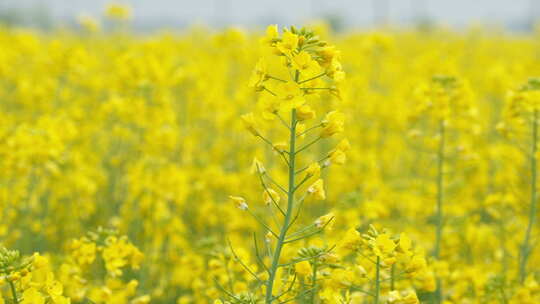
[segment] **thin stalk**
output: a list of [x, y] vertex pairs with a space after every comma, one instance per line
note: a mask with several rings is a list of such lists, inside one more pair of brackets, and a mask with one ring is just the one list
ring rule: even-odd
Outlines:
[[278, 96], [276, 94], [267, 88], [265, 87], [262, 88], [269, 93], [274, 96]]
[[288, 81], [279, 78], [277, 77], [272, 76], [267, 74], [266, 76], [267, 78], [275, 80], [286, 83]]
[[380, 292], [380, 258], [381, 257], [377, 256], [376, 263], [376, 274], [375, 287], [374, 304], [379, 304]]
[[502, 284], [499, 288], [499, 289], [501, 296], [501, 300], [503, 304], [507, 304], [508, 302], [506, 294], [504, 290], [504, 286]]
[[14, 283], [10, 280], [8, 280], [11, 291], [13, 299], [13, 302], [16, 304], [20, 303], [19, 302], [19, 298], [18, 300], [16, 289]]
[[312, 286], [313, 290], [311, 294], [311, 298], [310, 303], [313, 304], [315, 303], [315, 299], [317, 291], [317, 263], [316, 258], [313, 263], [312, 274]]
[[538, 110], [535, 110], [533, 114], [532, 129], [532, 140], [530, 157], [531, 173], [531, 188], [530, 203], [529, 220], [521, 250], [520, 267], [520, 282], [523, 283], [527, 275], [527, 262], [532, 250], [530, 242], [532, 231], [536, 221], [537, 203], [537, 155], [536, 157], [537, 149], [538, 127]]
[[251, 216], [262, 226], [275, 237], [277, 238], [278, 236], [268, 225], [264, 223], [264, 221], [257, 216], [248, 208], [249, 209], [246, 209]]
[[259, 248], [258, 247], [256, 233], [253, 233], [253, 238], [255, 250], [256, 257], [259, 263], [265, 270], [267, 272], [269, 271], [262, 258], [260, 254]]
[[314, 140], [304, 146], [298, 150], [298, 153], [303, 151], [311, 146], [317, 142], [321, 139], [323, 138], [319, 136], [320, 137], [318, 137]]
[[[437, 156], [437, 194], [436, 217], [436, 235], [434, 255], [437, 260], [441, 259], [440, 258], [442, 237], [444, 217], [443, 210], [444, 188], [444, 176], [445, 146], [445, 122], [442, 118], [439, 123], [439, 133], [440, 139], [438, 151]], [[442, 301], [442, 283], [440, 278], [437, 278], [436, 283], [436, 303], [440, 304]]]
[[445, 154], [444, 156], [445, 142], [445, 129], [444, 120], [441, 120], [439, 130], [440, 139], [438, 152], [437, 157], [438, 164], [437, 171], [437, 196], [436, 219], [436, 240], [434, 254], [435, 258], [439, 259], [440, 255], [443, 224], [443, 203], [444, 195], [443, 197], [444, 177], [443, 169]]
[[272, 259], [267, 285], [265, 301], [266, 304], [271, 304], [274, 299], [272, 294], [275, 278], [278, 268], [281, 251], [285, 243], [286, 236], [292, 216], [294, 203], [295, 179], [295, 169], [296, 147], [296, 128], [297, 124], [296, 109], [292, 109], [291, 114], [290, 139], [289, 150], [288, 156], [289, 156], [288, 166], [289, 164], [288, 176], [287, 207], [283, 224], [280, 232]]
[[318, 78], [322, 77], [326, 75], [326, 72], [322, 73], [313, 77], [303, 80], [297, 83], [301, 84], [309, 81], [314, 80]]

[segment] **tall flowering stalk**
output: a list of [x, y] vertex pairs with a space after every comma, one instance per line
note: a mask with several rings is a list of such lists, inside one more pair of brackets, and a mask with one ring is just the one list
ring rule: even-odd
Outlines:
[[[468, 89], [463, 82], [452, 76], [444, 75], [436, 75], [432, 77], [431, 81], [418, 87], [415, 93], [419, 101], [418, 107], [415, 111], [414, 118], [417, 119], [423, 118], [427, 124], [426, 128], [436, 128], [435, 138], [437, 138], [436, 157], [437, 161], [436, 176], [436, 196], [434, 222], [435, 222], [435, 244], [433, 250], [433, 256], [437, 261], [442, 262], [442, 246], [444, 234], [445, 216], [445, 210], [444, 206], [445, 198], [445, 166], [447, 155], [446, 151], [448, 139], [448, 127], [451, 122], [455, 124], [458, 119], [472, 115], [476, 111], [471, 107]], [[443, 292], [442, 279], [437, 276], [437, 287], [435, 291], [435, 303], [443, 303]]]
[[[231, 196], [237, 207], [248, 212], [268, 231], [266, 242], [270, 264], [266, 265], [257, 249], [257, 256], [266, 272], [267, 280], [258, 279], [264, 287], [264, 303], [283, 302], [286, 295], [294, 293], [296, 298], [303, 298], [307, 296], [314, 301], [317, 288], [316, 275], [316, 268], [305, 273], [306, 264], [309, 260], [316, 267], [315, 260], [327, 252], [321, 252], [316, 256], [284, 263], [280, 263], [284, 247], [291, 243], [300, 241], [319, 233], [333, 220], [332, 216], [322, 217], [312, 224], [291, 233], [291, 229], [301, 214], [304, 201], [309, 199], [322, 200], [326, 197], [323, 180], [319, 178], [320, 170], [334, 163], [339, 164], [345, 162], [345, 151], [349, 149], [349, 144], [345, 139], [325, 156], [310, 164], [299, 157], [319, 141], [343, 132], [344, 128], [344, 115], [337, 111], [331, 111], [319, 122], [308, 126], [306, 122], [316, 117], [316, 112], [307, 100], [316, 98], [321, 93], [339, 94], [335, 84], [345, 77], [338, 59], [338, 51], [306, 29], [297, 30], [294, 26], [280, 34], [276, 25], [268, 27], [266, 37], [261, 41], [269, 49], [271, 56], [260, 59], [250, 80], [250, 86], [266, 95], [262, 97], [264, 109], [260, 115], [263, 119], [277, 121], [285, 128], [288, 141], [275, 143], [264, 135], [258, 126], [259, 116], [249, 112], [241, 117], [248, 132], [259, 138], [280, 156], [287, 170], [287, 186], [282, 186], [271, 176], [262, 163], [256, 160], [254, 166], [263, 188], [263, 198], [266, 204], [271, 206], [269, 217], [276, 213], [282, 215], [275, 230], [265, 220], [252, 212], [246, 200], [238, 196]], [[296, 266], [306, 279], [311, 276], [311, 286], [302, 290], [293, 290], [294, 278], [290, 288], [278, 294], [275, 289], [282, 268]], [[280, 206], [281, 194], [285, 194], [285, 204]], [[302, 145], [298, 143], [305, 137], [312, 137]]]
[[537, 160], [538, 130], [539, 126], [538, 121], [540, 109], [540, 78], [532, 78], [518, 90], [510, 94], [509, 102], [507, 105], [507, 118], [519, 121], [519, 125], [525, 126], [529, 129], [530, 143], [530, 149], [527, 155], [530, 167], [530, 199], [528, 209], [528, 222], [520, 248], [519, 264], [518, 268], [519, 274], [519, 282], [524, 283], [528, 273], [527, 268], [529, 259], [532, 253], [533, 247], [531, 240], [533, 229], [536, 224], [537, 202]]

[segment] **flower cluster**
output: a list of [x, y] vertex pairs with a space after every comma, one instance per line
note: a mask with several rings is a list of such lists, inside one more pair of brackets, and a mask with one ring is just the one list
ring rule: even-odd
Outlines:
[[[134, 279], [124, 282], [124, 272], [130, 268], [134, 270], [139, 269], [144, 255], [124, 236], [120, 236], [113, 230], [100, 228], [95, 232], [90, 232], [84, 237], [72, 240], [68, 246], [69, 258], [60, 266], [60, 278], [66, 287], [66, 292], [73, 300], [78, 301], [89, 299], [95, 303], [127, 303], [130, 298], [132, 303], [148, 303], [151, 298], [147, 295], [136, 297], [139, 282]], [[93, 273], [102, 266], [106, 274], [101, 278], [95, 278]]]
[[[14, 251], [8, 250], [4, 247], [0, 247], [0, 289], [4, 284], [9, 286], [9, 294], [6, 298], [14, 303], [29, 304], [43, 304], [47, 303], [66, 304], [72, 303], [70, 299], [63, 295], [63, 285], [56, 279], [48, 259], [42, 256], [37, 253], [28, 258], [23, 258], [18, 251]], [[0, 303], [5, 303], [5, 299], [0, 296]]]

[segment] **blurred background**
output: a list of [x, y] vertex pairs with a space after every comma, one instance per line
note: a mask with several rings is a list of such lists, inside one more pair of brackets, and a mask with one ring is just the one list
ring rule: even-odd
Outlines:
[[[540, 0], [334, 0], [330, 1], [318, 0], [202, 0], [195, 1], [176, 0], [125, 0], [119, 2], [132, 6], [134, 14], [132, 26], [138, 30], [149, 30], [166, 27], [180, 28], [195, 24], [209, 25], [214, 27], [237, 26], [262, 26], [273, 23], [282, 24], [296, 24], [315, 19], [325, 19], [337, 29], [377, 26], [384, 24], [409, 25], [434, 23], [456, 27], [464, 27], [478, 23], [503, 26], [508, 29], [516, 31], [526, 31], [531, 29], [537, 18], [540, 6]], [[99, 17], [109, 0], [0, 0], [0, 22], [11, 25], [33, 26], [43, 28], [51, 28], [76, 24], [77, 17], [83, 14]]]

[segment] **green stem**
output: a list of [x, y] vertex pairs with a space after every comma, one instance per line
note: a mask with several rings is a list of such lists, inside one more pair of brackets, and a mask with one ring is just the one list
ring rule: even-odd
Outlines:
[[436, 218], [436, 240], [434, 254], [435, 258], [440, 259], [440, 251], [442, 234], [443, 224], [443, 189], [444, 185], [443, 170], [444, 163], [445, 135], [445, 131], [444, 120], [441, 120], [440, 123], [439, 136], [440, 134], [440, 140], [437, 158], [438, 162], [437, 173], [437, 195]]
[[508, 302], [505, 291], [504, 290], [504, 285], [501, 285], [499, 288], [501, 295], [501, 300], [503, 304], [507, 304]]
[[527, 262], [532, 250], [530, 243], [531, 234], [536, 221], [537, 199], [537, 155], [536, 157], [537, 149], [538, 125], [538, 110], [535, 110], [533, 115], [532, 130], [532, 140], [530, 160], [531, 170], [531, 196], [530, 205], [529, 220], [521, 250], [520, 269], [520, 282], [523, 283], [527, 275]]
[[[445, 147], [445, 121], [441, 119], [439, 123], [439, 131], [440, 139], [438, 153], [437, 158], [438, 162], [437, 169], [437, 196], [436, 219], [436, 237], [434, 255], [437, 260], [440, 259], [442, 237], [444, 216], [443, 214], [444, 174], [444, 167], [445, 153], [444, 155]], [[441, 278], [437, 278], [436, 303], [442, 303], [442, 283], [440, 279]]]
[[315, 259], [313, 263], [312, 276], [312, 287], [313, 289], [311, 293], [311, 299], [310, 303], [313, 304], [315, 303], [315, 299], [317, 292], [317, 260]]
[[381, 257], [377, 256], [376, 263], [376, 270], [375, 289], [375, 295], [374, 304], [379, 304], [380, 292], [380, 258]]
[[271, 266], [269, 270], [269, 275], [266, 292], [265, 303], [268, 304], [272, 303], [274, 299], [272, 293], [276, 274], [278, 269], [281, 252], [284, 245], [291, 218], [293, 211], [294, 200], [295, 182], [296, 134], [296, 126], [297, 124], [296, 109], [291, 110], [291, 119], [290, 134], [289, 157], [288, 184], [287, 199], [288, 197], [287, 207], [283, 224], [280, 231], [273, 257]]
[[15, 286], [11, 280], [8, 280], [9, 284], [12, 294], [14, 303], [17, 304], [19, 303]]
[[301, 84], [306, 82], [311, 81], [324, 76], [326, 75], [326, 72], [322, 73], [316, 76], [303, 80], [297, 83]]

